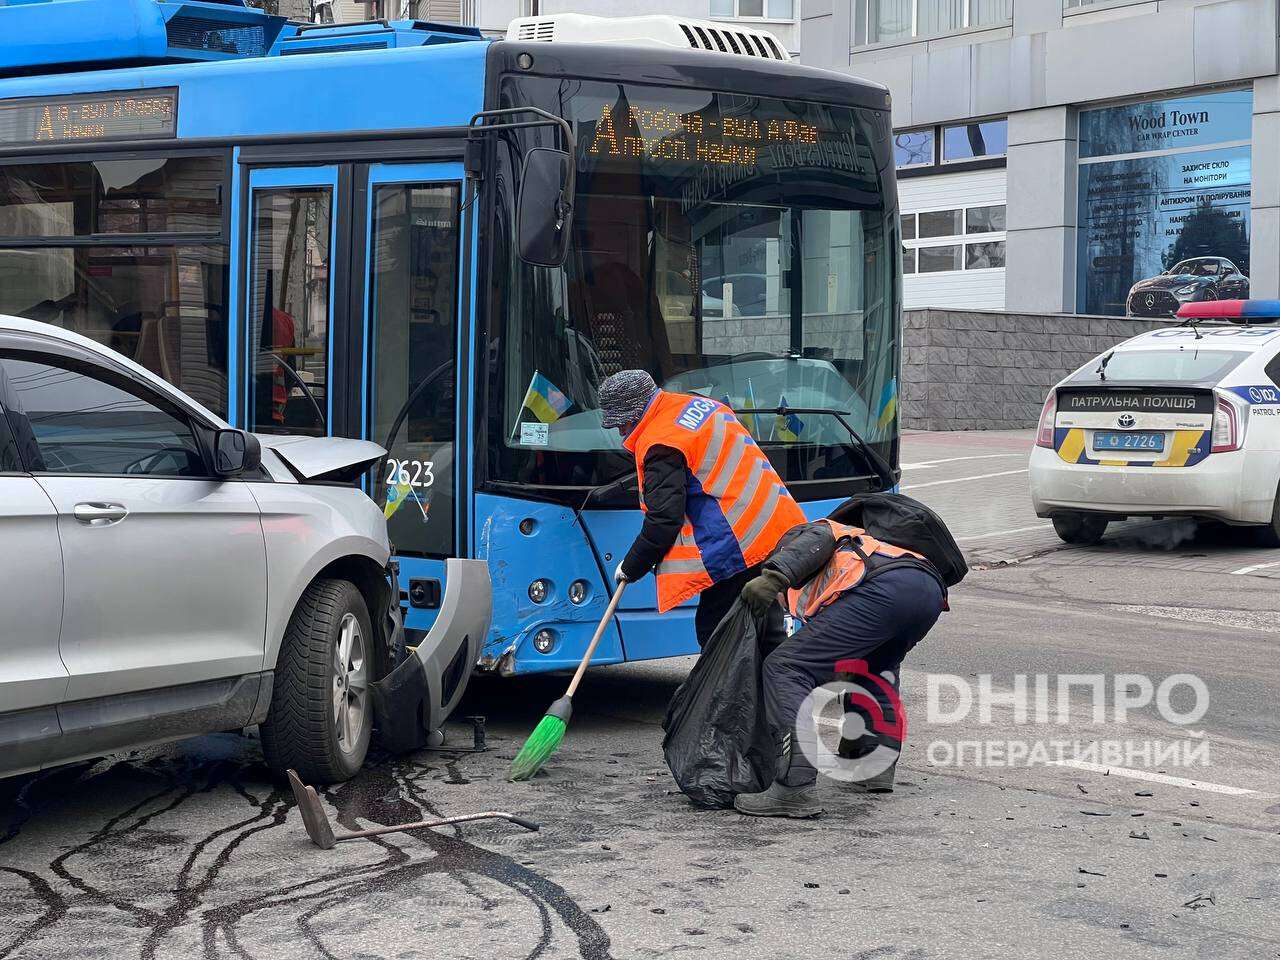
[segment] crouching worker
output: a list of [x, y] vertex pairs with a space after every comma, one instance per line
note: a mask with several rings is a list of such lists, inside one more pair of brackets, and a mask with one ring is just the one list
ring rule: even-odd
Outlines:
[[[812, 716], [799, 716], [804, 701], [815, 688], [835, 678], [835, 662], [848, 659], [864, 660], [873, 674], [891, 670], [895, 689], [902, 659], [930, 630], [946, 605], [946, 590], [939, 572], [923, 556], [871, 537], [862, 530], [824, 519], [789, 532], [763, 565], [763, 572], [743, 587], [742, 598], [756, 613], [767, 610], [784, 590], [786, 606], [802, 627], [764, 660], [763, 693], [766, 717], [778, 745], [777, 779], [763, 792], [737, 795], [734, 806], [740, 813], [757, 816], [811, 817], [822, 812], [816, 789], [817, 772], [799, 739], [811, 746], [817, 741]], [[892, 790], [894, 766], [860, 786], [870, 790]]]

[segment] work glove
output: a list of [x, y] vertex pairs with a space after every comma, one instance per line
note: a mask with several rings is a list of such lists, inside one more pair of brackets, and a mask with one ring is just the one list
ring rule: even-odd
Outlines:
[[778, 571], [767, 569], [760, 575], [748, 582], [743, 588], [740, 595], [743, 601], [756, 617], [763, 617], [777, 600], [780, 593], [789, 587], [786, 577]]
[[614, 574], [614, 583], [619, 585], [630, 582], [630, 580], [623, 569], [623, 563], [619, 562]]

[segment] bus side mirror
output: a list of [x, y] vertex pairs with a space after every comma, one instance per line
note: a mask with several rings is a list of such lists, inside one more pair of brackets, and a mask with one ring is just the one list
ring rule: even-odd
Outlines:
[[567, 256], [573, 208], [571, 190], [571, 158], [565, 151], [544, 147], [536, 147], [528, 150], [523, 163], [517, 215], [517, 238], [519, 255], [523, 261], [535, 265], [551, 267], [563, 266]]

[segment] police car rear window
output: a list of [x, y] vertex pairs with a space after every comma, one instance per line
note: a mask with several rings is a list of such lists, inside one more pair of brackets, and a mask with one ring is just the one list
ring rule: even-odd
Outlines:
[[1098, 372], [1103, 360], [1093, 361], [1072, 377], [1072, 382], [1135, 381], [1185, 382], [1214, 381], [1221, 379], [1251, 354], [1246, 351], [1184, 349], [1120, 351], [1113, 353], [1105, 366], [1105, 376]]

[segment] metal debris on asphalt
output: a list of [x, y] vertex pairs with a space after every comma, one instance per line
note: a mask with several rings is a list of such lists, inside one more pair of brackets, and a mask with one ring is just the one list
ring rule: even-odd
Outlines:
[[1149, 840], [1151, 839], [1148, 833], [1144, 831], [1141, 832], [1132, 830], [1129, 833], [1129, 837], [1133, 839], [1144, 840]]
[[1195, 910], [1206, 908], [1210, 906], [1216, 906], [1216, 894], [1213, 890], [1206, 894], [1200, 894], [1188, 901], [1184, 902], [1183, 906]]

